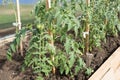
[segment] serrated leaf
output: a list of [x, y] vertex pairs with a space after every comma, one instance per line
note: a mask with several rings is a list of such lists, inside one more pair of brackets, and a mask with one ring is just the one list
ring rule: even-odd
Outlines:
[[70, 69], [66, 64], [65, 69], [65, 74], [67, 75], [69, 73]]
[[75, 65], [75, 75], [77, 75], [81, 68], [80, 66], [79, 68], [78, 64], [76, 67]]
[[71, 44], [70, 43], [70, 39], [68, 38], [66, 38], [66, 43], [64, 44], [66, 52], [69, 53], [70, 52], [70, 48]]
[[50, 51], [51, 55], [56, 53], [56, 51], [55, 46], [50, 44], [49, 42], [46, 46], [49, 51]]
[[67, 31], [70, 31], [73, 27], [72, 22], [70, 20], [68, 23], [68, 27]]
[[119, 32], [120, 30], [120, 22], [117, 27], [118, 29]]
[[10, 47], [13, 52], [17, 51], [16, 50], [16, 46], [13, 44], [11, 44]]
[[38, 43], [34, 43], [33, 46], [34, 48], [39, 49]]
[[71, 46], [74, 51], [76, 51], [77, 50], [77, 46], [75, 42], [76, 41], [72, 41]]
[[20, 38], [18, 36], [16, 39], [16, 44], [19, 45], [20, 43]]
[[60, 15], [57, 19], [57, 27], [61, 25], [62, 20], [62, 16]]
[[47, 59], [48, 64], [52, 66], [53, 66], [53, 65], [52, 61], [48, 60]]
[[69, 64], [69, 68], [72, 68], [74, 64], [75, 60], [74, 52], [71, 52], [70, 57]]
[[34, 55], [40, 55], [42, 53], [38, 52], [33, 52]]
[[8, 51], [7, 52], [7, 56], [6, 56], [8, 60], [10, 60], [11, 62], [12, 58], [12, 54]]
[[85, 64], [83, 60], [81, 59], [83, 58], [79, 58], [78, 63], [79, 61], [79, 66], [82, 68], [86, 67], [85, 66]]
[[64, 70], [65, 69], [60, 67], [60, 74], [63, 74]]
[[74, 28], [76, 38], [78, 34], [78, 28], [80, 28], [76, 26]]
[[84, 72], [88, 75], [92, 75], [90, 74], [94, 71], [90, 68], [87, 68], [86, 72]]
[[25, 37], [26, 29], [27, 28], [22, 28], [21, 33], [23, 39]]
[[58, 10], [57, 9], [55, 16], [56, 19], [60, 14], [60, 11]]
[[40, 76], [38, 76], [36, 80], [44, 80], [44, 78]]

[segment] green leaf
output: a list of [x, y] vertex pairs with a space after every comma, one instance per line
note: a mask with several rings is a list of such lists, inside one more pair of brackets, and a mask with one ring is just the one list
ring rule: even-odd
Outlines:
[[120, 30], [120, 22], [117, 27], [118, 29], [119, 32]]
[[85, 65], [85, 64], [82, 58], [79, 58], [78, 62], [80, 67], [83, 67], [84, 69]]
[[48, 69], [47, 66], [48, 65], [44, 66], [45, 67], [41, 70], [44, 74], [45, 73], [46, 76], [48, 76], [51, 71], [51, 69]]
[[56, 53], [56, 49], [54, 45], [51, 45], [49, 42], [46, 46], [49, 51], [51, 54], [51, 55]]
[[53, 66], [53, 65], [52, 61], [48, 60], [47, 59], [48, 64], [52, 66]]
[[66, 63], [65, 68], [65, 74], [67, 75], [69, 73], [70, 69], [67, 65]]
[[72, 22], [70, 21], [66, 24], [68, 24], [68, 28], [67, 31], [70, 31], [73, 27]]
[[58, 9], [55, 15], [55, 19], [56, 18], [60, 15], [60, 11]]
[[11, 44], [10, 47], [13, 52], [17, 51], [16, 50], [16, 46], [13, 44]]
[[42, 76], [38, 76], [36, 80], [44, 80], [44, 78]]
[[63, 74], [64, 70], [64, 68], [62, 67], [60, 67], [60, 74]]
[[12, 60], [12, 56], [11, 52], [7, 51], [7, 56], [6, 56], [8, 60], [12, 61], [10, 60]]
[[75, 65], [75, 75], [77, 75], [81, 68], [80, 66], [79, 68], [78, 64], [76, 67]]
[[61, 25], [62, 21], [62, 15], [60, 15], [57, 19], [57, 27]]
[[92, 75], [90, 74], [94, 71], [90, 68], [87, 68], [86, 72], [84, 72], [88, 75]]
[[40, 55], [42, 53], [38, 52], [33, 52], [33, 55]]
[[20, 38], [18, 37], [16, 37], [16, 44], [19, 45], [20, 43]]
[[75, 26], [74, 28], [76, 38], [78, 34], [78, 31], [79, 27]]
[[71, 43], [69, 38], [66, 38], [66, 43], [64, 44], [66, 52], [69, 53], [70, 52], [70, 48], [71, 44], [69, 43]]
[[27, 29], [23, 27], [20, 32], [21, 32], [22, 38], [26, 37], [25, 36], [26, 30]]
[[74, 64], [75, 60], [74, 52], [71, 52], [70, 54], [69, 67], [70, 68], [72, 68]]

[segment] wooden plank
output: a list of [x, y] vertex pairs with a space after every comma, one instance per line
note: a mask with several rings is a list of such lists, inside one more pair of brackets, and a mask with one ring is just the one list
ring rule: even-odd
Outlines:
[[[0, 38], [0, 47], [3, 46], [8, 43], [12, 42], [15, 38], [15, 34], [11, 34], [13, 35], [9, 35], [2, 38]], [[31, 35], [33, 34], [29, 31], [27, 31], [26, 34], [25, 39], [22, 41], [24, 41]]]
[[105, 75], [101, 80], [116, 80], [115, 77], [114, 72], [115, 71], [111, 68]]
[[15, 34], [7, 36], [6, 37], [0, 38], [0, 47], [8, 43], [13, 41], [15, 38]]
[[116, 80], [120, 80], [120, 66], [119, 66], [115, 73]]
[[[106, 76], [110, 69], [111, 70], [112, 68], [113, 72], [115, 72], [116, 75], [115, 75], [115, 78], [117, 78], [117, 79], [114, 80], [119, 80], [120, 79], [120, 76], [117, 76], [118, 74], [120, 74], [118, 70], [119, 67], [118, 67], [120, 65], [120, 46], [88, 80], [102, 80], [106, 74]], [[118, 72], [116, 73], [116, 71]], [[118, 77], [118, 78], [117, 77]]]

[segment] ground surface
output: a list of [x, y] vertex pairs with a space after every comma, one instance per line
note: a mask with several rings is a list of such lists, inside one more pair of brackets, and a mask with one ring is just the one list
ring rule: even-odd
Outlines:
[[[0, 48], [0, 80], [34, 80], [34, 76], [35, 77], [31, 72], [33, 72], [29, 69], [24, 72], [21, 72], [21, 67], [23, 58], [19, 57], [14, 57], [14, 60], [11, 62], [6, 59], [6, 52], [8, 48], [9, 45], [6, 45]], [[119, 45], [120, 47], [120, 34], [119, 37], [107, 36], [107, 40], [105, 44], [105, 42], [102, 42], [102, 47], [101, 49], [97, 48], [93, 48], [95, 49], [90, 53], [94, 54], [94, 57], [92, 61], [91, 66], [94, 70], [95, 72], [105, 60], [118, 48]], [[78, 72], [80, 73], [73, 79], [72, 79], [68, 76], [61, 75], [61, 77], [59, 74], [55, 75], [50, 74], [52, 75], [48, 78], [47, 79], [47, 76], [45, 80], [87, 80], [88, 78], [88, 76], [85, 76], [82, 72]]]

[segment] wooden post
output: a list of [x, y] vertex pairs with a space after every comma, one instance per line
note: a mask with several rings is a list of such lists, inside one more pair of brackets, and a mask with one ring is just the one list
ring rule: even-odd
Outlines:
[[[87, 11], [86, 22], [85, 33], [86, 31], [85, 37], [86, 35], [85, 40], [85, 54], [89, 53], [89, 32], [90, 28], [89, 23], [89, 11]], [[90, 0], [86, 0], [86, 3], [89, 8], [90, 5]]]
[[[21, 30], [21, 22], [20, 13], [20, 9], [19, 0], [16, 0], [17, 4], [17, 17], [18, 21], [17, 19], [18, 23], [17, 22], [18, 25], [18, 29]], [[22, 39], [20, 41], [20, 51], [22, 57], [23, 55], [23, 50]]]
[[[89, 67], [91, 63], [93, 56], [93, 54], [90, 54], [89, 51], [89, 36], [90, 26], [89, 19], [90, 13], [89, 15], [89, 11], [88, 9], [86, 19], [86, 23], [84, 35], [85, 37], [85, 53], [87, 57], [86, 60], [86, 65]], [[86, 3], [87, 7], [90, 7], [90, 0], [86, 0]]]
[[50, 7], [51, 9], [51, 0], [46, 0], [46, 9], [47, 11]]
[[17, 2], [17, 13], [18, 23], [18, 27], [20, 31], [21, 29], [21, 22], [20, 13], [20, 9], [19, 0], [15, 1]]
[[[53, 33], [51, 30], [48, 30], [48, 33], [51, 38], [51, 40], [49, 42], [51, 46], [54, 46]], [[47, 11], [50, 7], [51, 9], [51, 0], [46, 0], [46, 9]], [[54, 65], [52, 69], [53, 74], [55, 74], [56, 70]], [[54, 63], [54, 55], [52, 55], [51, 58]]]

